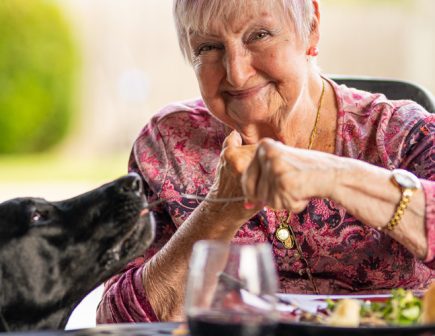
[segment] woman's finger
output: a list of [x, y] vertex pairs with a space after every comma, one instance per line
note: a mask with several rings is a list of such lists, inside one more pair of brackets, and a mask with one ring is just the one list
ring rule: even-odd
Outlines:
[[235, 130], [233, 130], [225, 139], [223, 143], [223, 148], [233, 147], [242, 146], [243, 142], [240, 133], [239, 133]]
[[263, 145], [258, 148], [258, 156], [259, 166], [258, 177], [256, 183], [256, 192], [255, 194], [257, 202], [262, 202], [260, 203], [266, 204], [270, 203], [270, 192], [274, 188], [269, 184], [274, 183], [270, 179], [271, 172], [270, 169], [271, 161], [266, 158], [266, 149]]
[[306, 200], [300, 200], [302, 201], [298, 201], [292, 202], [291, 210], [296, 214], [301, 212], [307, 207], [308, 203], [308, 201]]
[[257, 157], [258, 155], [257, 151], [254, 156], [247, 168], [242, 174], [241, 181], [243, 192], [247, 199], [251, 201], [256, 201], [256, 190], [259, 177], [260, 167], [260, 162]]

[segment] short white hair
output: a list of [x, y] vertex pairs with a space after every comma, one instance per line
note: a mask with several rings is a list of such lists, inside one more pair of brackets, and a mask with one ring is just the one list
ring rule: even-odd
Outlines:
[[191, 62], [188, 39], [189, 32], [204, 32], [212, 19], [217, 18], [230, 19], [243, 15], [244, 8], [254, 2], [264, 5], [272, 6], [277, 4], [281, 5], [283, 10], [287, 13], [290, 20], [294, 25], [296, 32], [303, 42], [307, 43], [310, 35], [314, 14], [314, 6], [312, 0], [173, 0], [173, 11], [178, 39], [179, 45], [184, 57]]

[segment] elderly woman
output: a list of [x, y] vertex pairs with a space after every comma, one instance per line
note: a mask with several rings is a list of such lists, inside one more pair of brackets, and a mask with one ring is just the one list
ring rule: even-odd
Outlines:
[[[373, 94], [338, 85], [320, 73], [313, 60], [318, 53], [320, 13], [317, 0], [174, 0], [174, 11], [180, 46], [195, 72], [203, 99], [169, 105], [153, 117], [140, 134], [133, 147], [129, 168], [141, 174], [145, 183], [145, 191], [150, 201], [160, 198], [169, 200], [154, 212], [158, 229], [155, 242], [144, 256], [127, 266], [123, 273], [108, 281], [98, 311], [98, 323], [173, 320], [183, 319], [183, 301], [189, 257], [194, 243], [205, 238], [242, 243], [269, 242], [272, 246], [282, 292], [331, 294], [380, 292], [396, 287], [424, 289], [435, 276], [435, 203], [434, 116], [412, 101], [391, 101], [381, 94]], [[182, 193], [202, 195], [211, 201], [201, 202], [182, 198]], [[217, 199], [239, 199], [244, 195], [248, 201], [212, 202]]]

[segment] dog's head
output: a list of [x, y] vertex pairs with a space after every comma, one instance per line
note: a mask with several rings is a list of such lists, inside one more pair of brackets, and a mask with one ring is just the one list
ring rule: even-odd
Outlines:
[[[49, 311], [54, 312], [62, 307], [73, 308], [87, 293], [109, 277], [122, 269], [128, 261], [142, 254], [154, 238], [154, 223], [150, 214], [141, 212], [147, 204], [142, 191], [142, 185], [139, 175], [130, 174], [75, 198], [57, 202], [49, 202], [40, 198], [19, 198], [0, 203], [0, 281], [1, 285], [0, 306], [6, 319], [11, 323], [21, 316], [24, 321], [35, 322], [34, 327], [39, 328], [38, 321]], [[29, 312], [33, 312], [34, 316], [29, 316]]]

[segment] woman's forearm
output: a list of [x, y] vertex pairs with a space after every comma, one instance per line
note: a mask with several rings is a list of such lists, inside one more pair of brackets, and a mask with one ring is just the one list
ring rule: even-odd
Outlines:
[[[240, 227], [260, 209], [244, 209], [242, 202], [215, 203], [204, 201], [198, 206], [184, 222], [168, 242], [143, 268], [143, 284], [150, 303], [158, 317], [163, 321], [182, 319], [184, 295], [188, 269], [188, 264], [193, 246], [197, 241], [207, 239], [219, 240], [225, 242], [230, 242]], [[249, 164], [256, 150], [256, 146], [243, 146], [241, 136], [234, 130], [224, 141], [219, 163], [217, 167], [215, 180], [207, 196], [208, 199], [238, 197], [242, 195], [242, 188], [240, 184], [240, 176]]]
[[255, 203], [263, 203], [275, 208], [290, 209], [295, 212], [303, 211], [312, 197], [330, 198], [339, 203], [360, 221], [372, 227], [383, 230], [407, 248], [416, 256], [420, 258], [425, 258], [428, 250], [428, 240], [426, 236], [425, 217], [425, 198], [423, 190], [416, 190], [399, 224], [391, 231], [387, 229], [387, 225], [395, 212], [402, 195], [400, 188], [392, 182], [392, 172], [362, 161], [317, 151], [309, 151], [287, 146], [279, 142], [264, 138], [259, 144], [254, 157], [249, 166], [242, 176], [242, 185], [246, 198]]
[[238, 210], [237, 214], [243, 215], [236, 218], [234, 210], [236, 207], [242, 208], [241, 204], [232, 204], [230, 209], [223, 205], [219, 205], [202, 202], [192, 213], [189, 217], [177, 231], [170, 240], [155, 256], [148, 261], [143, 270], [143, 282], [145, 290], [150, 303], [154, 311], [161, 321], [173, 321], [183, 319], [183, 311], [185, 287], [187, 278], [188, 264], [193, 246], [197, 241], [205, 239], [214, 239], [226, 242], [231, 241], [240, 226], [250, 218], [250, 214], [246, 216]]
[[422, 259], [426, 256], [428, 245], [426, 234], [425, 221], [425, 198], [423, 190], [416, 190], [411, 198], [410, 202], [399, 224], [395, 227], [393, 231], [388, 230], [386, 226], [392, 217], [401, 198], [401, 189], [392, 182], [392, 176], [389, 170], [377, 167], [357, 160], [345, 158], [341, 158], [342, 162], [336, 171], [334, 187], [331, 194], [331, 198], [343, 205], [349, 212], [364, 223], [373, 227], [382, 229], [402, 244], [411, 252], [416, 256]]

